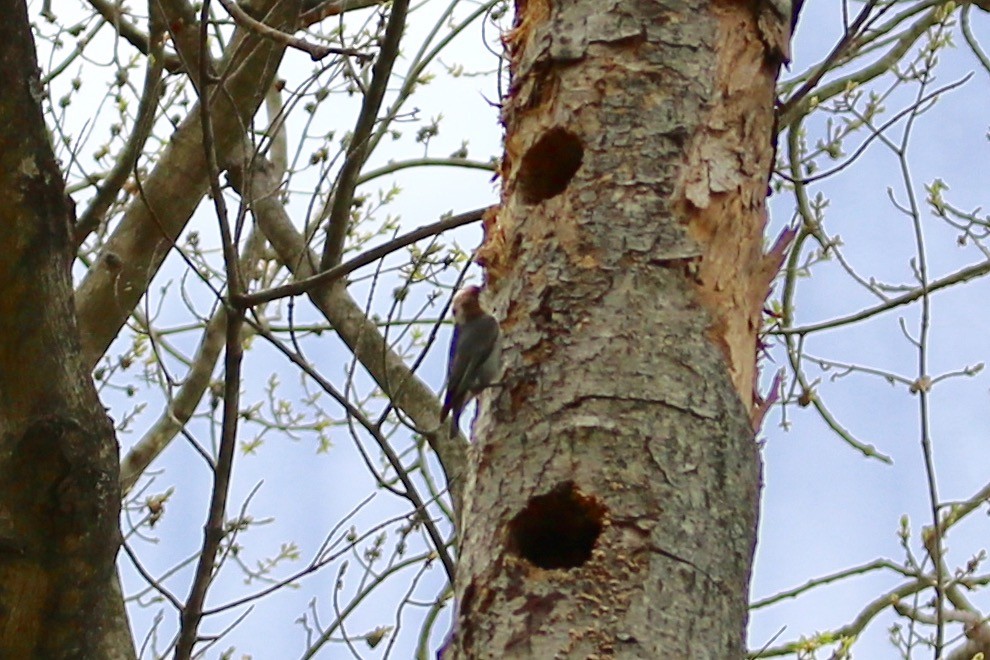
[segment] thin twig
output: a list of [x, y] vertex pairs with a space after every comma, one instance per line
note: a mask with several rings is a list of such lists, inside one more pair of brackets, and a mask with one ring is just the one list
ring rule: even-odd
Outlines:
[[[149, 54], [149, 37], [138, 29], [134, 23], [126, 18], [121, 3], [104, 0], [87, 0], [96, 11], [115, 27], [119, 35], [140, 52], [144, 54]], [[174, 54], [164, 54], [164, 67], [172, 74], [183, 68], [180, 59]]]
[[819, 88], [780, 114], [778, 130], [788, 127], [798, 119], [805, 116], [814, 105], [819, 105], [825, 101], [848, 90], [851, 86], [862, 85], [890, 71], [926, 31], [938, 22], [939, 6], [929, 11], [910, 28], [898, 36], [894, 46], [881, 58], [860, 70], [831, 82]]
[[491, 207], [486, 207], [459, 214], [419, 228], [376, 247], [344, 263], [312, 276], [287, 284], [254, 293], [231, 297], [232, 304], [244, 308], [282, 298], [306, 293], [316, 287], [326, 285], [364, 266], [371, 264], [396, 251], [418, 241], [457, 227], [479, 221]]
[[[191, 657], [196, 643], [206, 595], [215, 569], [218, 548], [224, 536], [224, 523], [233, 462], [239, 413], [240, 381], [243, 353], [241, 334], [244, 319], [242, 310], [229, 309], [226, 318], [225, 378], [221, 437], [208, 516], [204, 531], [204, 538], [192, 586], [181, 615], [181, 628], [177, 642], [175, 656], [177, 660], [186, 660]], [[241, 286], [236, 249], [229, 226], [226, 205], [219, 182], [217, 158], [208, 95], [201, 90], [200, 114], [211, 189], [220, 227], [227, 279], [228, 290], [235, 293], [241, 291]], [[207, 46], [207, 31], [210, 1], [203, 4], [200, 20], [200, 47], [205, 54]], [[200, 80], [206, 81], [208, 58], [200, 57]]]
[[132, 131], [111, 170], [103, 180], [91, 202], [79, 218], [73, 232], [76, 251], [89, 234], [98, 228], [121, 188], [134, 169], [153, 128], [159, 101], [159, 95], [164, 65], [163, 50], [164, 27], [161, 14], [151, 2], [151, 23], [149, 53], [144, 85]]
[[310, 43], [305, 40], [272, 27], [253, 18], [231, 0], [219, 0], [220, 3], [231, 16], [239, 25], [260, 35], [292, 48], [308, 53], [313, 61], [318, 61], [332, 54], [342, 55], [354, 57], [361, 61], [370, 60], [371, 55], [355, 49], [334, 47]]
[[878, 314], [915, 301], [925, 295], [956, 284], [964, 283], [990, 273], [990, 261], [969, 266], [944, 277], [930, 282], [927, 287], [920, 287], [877, 305], [843, 317], [808, 325], [789, 328], [785, 327], [769, 331], [773, 335], [806, 335], [825, 330], [834, 329], [872, 318]]
[[444, 567], [449, 580], [453, 584], [455, 568], [454, 563], [446, 548], [446, 544], [435, 524], [427, 515], [426, 506], [408, 472], [386, 438], [377, 426], [371, 422], [366, 415], [315, 370], [309, 363], [287, 347], [263, 327], [252, 323], [256, 331], [311, 378], [345, 410], [349, 416], [356, 420], [375, 441], [402, 483], [405, 489], [403, 496], [410, 501], [416, 509], [414, 515], [419, 514], [419, 519], [424, 526]]
[[299, 22], [301, 27], [307, 27], [324, 19], [331, 16], [336, 16], [353, 10], [362, 9], [380, 4], [384, 4], [384, 0], [328, 0], [328, 1], [317, 4], [310, 9], [305, 10], [299, 17]]
[[369, 153], [368, 139], [374, 128], [395, 62], [399, 54], [401, 37], [404, 31], [409, 4], [409, 0], [394, 0], [378, 57], [372, 68], [372, 80], [363, 98], [362, 105], [333, 194], [333, 201], [329, 217], [326, 241], [320, 264], [320, 270], [326, 270], [340, 263], [350, 222], [353, 200], [358, 177]]
[[[788, 113], [794, 106], [808, 95], [826, 74], [832, 71], [836, 62], [845, 52], [853, 47], [862, 29], [875, 6], [875, 0], [871, 0], [865, 4], [855, 19], [832, 50], [796, 92], [780, 105], [779, 111], [782, 115]], [[881, 9], [881, 14], [892, 6]]]

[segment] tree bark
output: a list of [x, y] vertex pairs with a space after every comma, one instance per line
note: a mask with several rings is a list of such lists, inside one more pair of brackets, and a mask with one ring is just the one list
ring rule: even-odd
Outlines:
[[40, 106], [43, 96], [25, 2], [19, 0], [0, 24], [0, 186], [4, 201], [0, 208], [0, 282], [4, 291], [0, 298], [0, 658], [129, 658], [134, 654], [120, 594], [113, 591], [114, 563], [120, 539], [117, 452], [113, 426], [105, 413], [80, 354], [80, 339], [75, 317], [70, 272], [72, 254], [68, 208], [62, 177], [55, 161]]
[[767, 183], [772, 160], [773, 98], [779, 62], [775, 50], [763, 42], [752, 3], [636, 0], [622, 2], [517, 0], [516, 26], [507, 38], [513, 78], [502, 113], [507, 132], [503, 164], [503, 207], [490, 223], [481, 257], [487, 267], [491, 306], [504, 332], [503, 387], [485, 395], [465, 498], [458, 573], [456, 633], [445, 658], [742, 658], [745, 653], [748, 585], [756, 534], [761, 463], [753, 432], [760, 415], [753, 394], [762, 306], [780, 257], [762, 253]]

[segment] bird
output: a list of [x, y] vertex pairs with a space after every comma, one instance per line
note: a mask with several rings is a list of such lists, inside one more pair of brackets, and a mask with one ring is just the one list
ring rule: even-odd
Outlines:
[[451, 342], [449, 354], [445, 397], [440, 416], [441, 425], [452, 412], [451, 436], [458, 432], [460, 416], [467, 403], [493, 382], [498, 374], [500, 363], [500, 328], [497, 320], [481, 308], [479, 300], [481, 289], [476, 286], [467, 286], [455, 295], [452, 306], [455, 325]]

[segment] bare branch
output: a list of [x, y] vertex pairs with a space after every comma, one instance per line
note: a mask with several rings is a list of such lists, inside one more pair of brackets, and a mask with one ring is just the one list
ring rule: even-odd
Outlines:
[[350, 221], [353, 200], [359, 174], [369, 153], [368, 139], [372, 134], [387, 87], [395, 60], [398, 56], [409, 4], [408, 0], [393, 0], [386, 29], [378, 57], [372, 69], [372, 80], [364, 95], [361, 109], [348, 147], [347, 154], [334, 188], [332, 205], [328, 219], [327, 237], [319, 269], [325, 270], [340, 263], [343, 253], [345, 240]]
[[163, 49], [164, 28], [160, 13], [152, 7], [152, 24], [149, 48], [150, 52], [147, 64], [144, 86], [131, 134], [111, 170], [103, 180], [96, 194], [78, 220], [73, 233], [74, 244], [77, 250], [91, 232], [97, 229], [121, 188], [135, 167], [154, 125], [158, 107], [160, 88], [164, 66]]
[[389, 241], [384, 244], [371, 249], [347, 262], [331, 268], [318, 274], [284, 285], [262, 291], [231, 298], [235, 305], [246, 307], [290, 296], [306, 293], [313, 288], [329, 284], [364, 266], [371, 264], [396, 251], [416, 242], [439, 234], [445, 231], [479, 221], [492, 206], [459, 214], [419, 228]]
[[[375, 324], [354, 301], [340, 281], [312, 288], [306, 292], [312, 302], [328, 320], [341, 338], [394, 404], [408, 415], [419, 428], [434, 430], [425, 434], [445, 473], [455, 504], [459, 504], [466, 461], [465, 445], [462, 437], [449, 438], [446, 433], [435, 432], [439, 421], [440, 404], [435, 394], [410, 370], [403, 360], [385, 341]], [[260, 165], [249, 172], [254, 181], [248, 189], [253, 197], [249, 201], [259, 226], [279, 255], [280, 261], [300, 280], [315, 275], [310, 264], [316, 263], [316, 255], [306, 248], [304, 237], [295, 229], [282, 204], [274, 193], [280, 183]]]
[[[180, 126], [143, 184], [145, 194], [132, 200], [116, 229], [104, 245], [99, 258], [77, 288], [76, 301], [82, 337], [83, 363], [92, 366], [99, 360], [145, 291], [208, 188], [208, 172], [202, 148], [202, 133], [198, 112], [194, 110]], [[241, 32], [232, 39], [222, 70], [226, 72], [222, 93], [211, 97], [213, 123], [220, 160], [241, 144], [250, 120], [260, 105], [280, 61], [282, 46], [261, 40], [255, 35]], [[284, 21], [292, 15], [291, 3], [277, 3]]]
[[218, 0], [221, 4], [238, 24], [245, 28], [255, 32], [262, 36], [280, 43], [288, 47], [294, 48], [309, 54], [312, 60], [318, 61], [332, 54], [344, 55], [354, 57], [361, 61], [372, 59], [370, 55], [355, 49], [331, 47], [319, 44], [313, 44], [254, 19], [231, 0]]

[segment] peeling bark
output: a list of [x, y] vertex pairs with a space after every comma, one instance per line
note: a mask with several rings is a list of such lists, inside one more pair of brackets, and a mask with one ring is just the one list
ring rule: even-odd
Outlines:
[[456, 634], [444, 658], [512, 657], [743, 658], [749, 577], [756, 532], [761, 463], [753, 434], [757, 336], [763, 303], [780, 256], [762, 254], [767, 182], [772, 159], [773, 93], [780, 55], [766, 50], [750, 3], [518, 0], [516, 28], [505, 39], [514, 73], [503, 116], [507, 131], [502, 169], [503, 207], [488, 223], [482, 258], [488, 269], [490, 302], [504, 330], [504, 388], [485, 396], [464, 501]]

